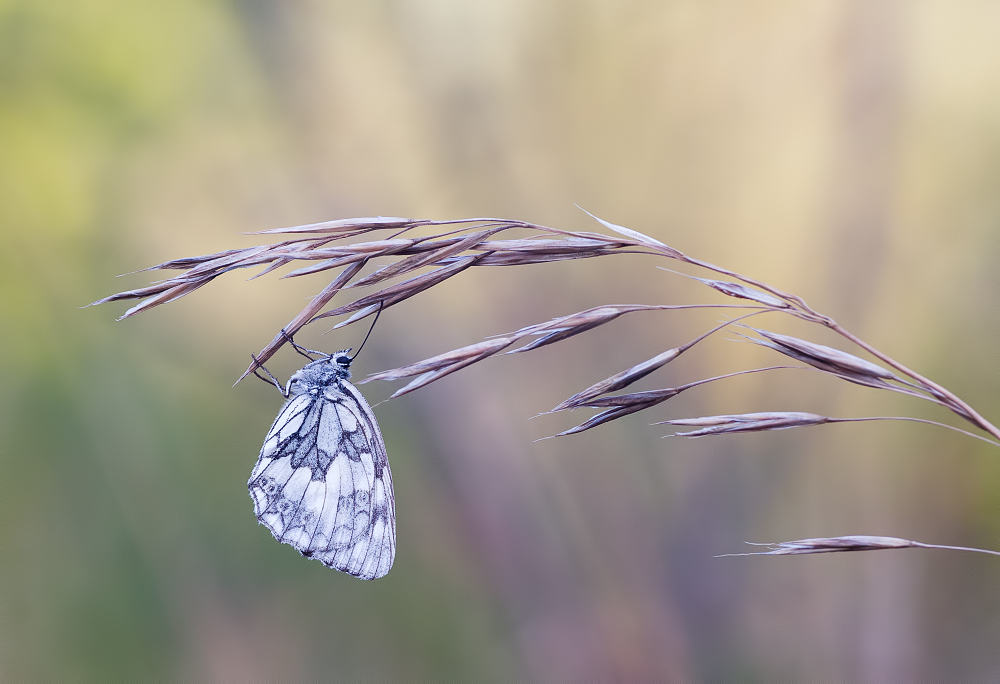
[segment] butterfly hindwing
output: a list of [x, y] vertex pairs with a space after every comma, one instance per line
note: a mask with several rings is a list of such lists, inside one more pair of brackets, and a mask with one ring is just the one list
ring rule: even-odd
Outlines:
[[383, 439], [371, 409], [359, 391], [347, 381], [346, 367], [337, 367], [332, 358], [310, 363], [289, 381], [290, 397], [270, 429], [248, 484], [258, 520], [280, 541], [291, 545], [306, 556], [365, 580], [384, 576], [392, 566], [395, 550], [395, 517], [392, 481]]

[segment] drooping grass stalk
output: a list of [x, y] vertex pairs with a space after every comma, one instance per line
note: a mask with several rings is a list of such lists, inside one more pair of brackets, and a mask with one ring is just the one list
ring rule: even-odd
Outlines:
[[[797, 412], [772, 412], [669, 420], [664, 423], [699, 427], [676, 436], [695, 437], [738, 432], [752, 432], [867, 420], [910, 420], [943, 426], [1000, 446], [1000, 430], [952, 392], [896, 361], [808, 305], [802, 298], [741, 274], [689, 256], [645, 234], [593, 217], [613, 234], [561, 230], [521, 221], [487, 218], [437, 221], [384, 217], [339, 220], [264, 231], [254, 234], [291, 236], [278, 242], [169, 261], [145, 270], [179, 270], [183, 273], [142, 288], [117, 293], [93, 303], [140, 299], [121, 319], [187, 295], [223, 274], [240, 268], [263, 267], [255, 278], [291, 264], [306, 262], [282, 277], [297, 277], [334, 270], [337, 275], [258, 353], [240, 379], [254, 373], [304, 326], [330, 317], [347, 316], [333, 327], [339, 328], [406, 301], [472, 267], [541, 265], [549, 262], [635, 253], [680, 262], [727, 280], [687, 276], [743, 304], [604, 305], [538, 323], [411, 364], [371, 375], [361, 382], [417, 377], [391, 395], [395, 397], [417, 390], [449, 374], [497, 354], [525, 353], [589, 331], [627, 314], [697, 308], [717, 308], [747, 311], [684, 345], [666, 351], [611, 376], [562, 401], [551, 412], [587, 407], [605, 409], [581, 424], [556, 436], [575, 434], [662, 403], [688, 389], [741, 374], [777, 370], [788, 366], [751, 369], [664, 389], [626, 394], [614, 394], [677, 358], [716, 331], [736, 323], [748, 332], [744, 337], [819, 372], [866, 387], [906, 394], [944, 407], [992, 439], [934, 421], [901, 416], [837, 418]], [[882, 365], [838, 349], [743, 324], [738, 321], [765, 313], [781, 313], [827, 328], [876, 359]], [[783, 554], [913, 547], [950, 548], [891, 538], [859, 536], [783, 543], [764, 553]], [[377, 285], [379, 290], [327, 309], [334, 296], [357, 287]], [[363, 277], [358, 277], [369, 262], [380, 266]], [[891, 540], [880, 545], [870, 540]]]

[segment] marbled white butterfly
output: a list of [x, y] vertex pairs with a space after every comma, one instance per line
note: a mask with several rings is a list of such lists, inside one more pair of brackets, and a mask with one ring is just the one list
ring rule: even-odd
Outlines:
[[288, 399], [267, 435], [248, 483], [258, 521], [268, 527], [277, 540], [291, 545], [304, 556], [321, 560], [325, 565], [368, 580], [385, 576], [392, 566], [395, 552], [395, 518], [393, 485], [384, 442], [372, 410], [360, 392], [349, 382], [351, 358], [347, 349], [309, 363], [291, 377], [282, 392]]

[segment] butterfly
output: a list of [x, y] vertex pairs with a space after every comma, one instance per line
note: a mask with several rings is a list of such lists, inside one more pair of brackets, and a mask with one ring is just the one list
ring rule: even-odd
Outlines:
[[312, 361], [292, 375], [284, 389], [272, 376], [272, 381], [288, 399], [268, 432], [248, 484], [258, 522], [268, 527], [278, 541], [291, 545], [304, 556], [320, 560], [325, 565], [363, 579], [377, 579], [388, 574], [395, 556], [395, 510], [392, 480], [384, 442], [372, 410], [360, 392], [349, 381], [352, 358], [347, 349]]

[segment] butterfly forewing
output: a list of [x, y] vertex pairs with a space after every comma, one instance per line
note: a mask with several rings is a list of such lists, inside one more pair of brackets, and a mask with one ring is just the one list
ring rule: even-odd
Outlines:
[[290, 544], [306, 556], [365, 580], [384, 576], [392, 566], [395, 550], [395, 523], [392, 481], [383, 439], [371, 409], [359, 391], [347, 381], [349, 357], [333, 355], [328, 359], [312, 362], [293, 376], [288, 387], [291, 395], [269, 431], [248, 484], [258, 520], [268, 528], [279, 541]]

